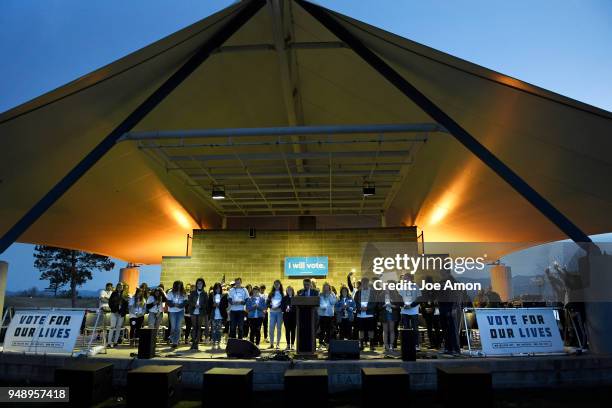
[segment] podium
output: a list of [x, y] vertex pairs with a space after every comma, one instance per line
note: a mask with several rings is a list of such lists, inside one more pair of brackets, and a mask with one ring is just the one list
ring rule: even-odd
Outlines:
[[312, 355], [315, 351], [316, 342], [315, 338], [316, 332], [316, 308], [319, 307], [319, 296], [296, 296], [291, 299], [291, 305], [296, 307], [297, 323], [296, 331], [297, 349], [297, 353], [303, 355]]

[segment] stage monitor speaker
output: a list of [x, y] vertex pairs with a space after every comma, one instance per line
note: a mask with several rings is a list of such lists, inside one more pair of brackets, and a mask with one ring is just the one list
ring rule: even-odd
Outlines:
[[400, 332], [401, 346], [401, 357], [403, 361], [416, 361], [416, 345], [414, 340], [415, 338], [414, 333], [412, 329], [406, 329], [402, 328], [398, 331]]
[[329, 346], [328, 354], [330, 360], [356, 360], [360, 359], [360, 355], [359, 340], [331, 340]]
[[149, 359], [155, 357], [156, 347], [156, 334], [157, 330], [153, 328], [140, 328], [139, 331], [138, 356], [139, 359]]
[[55, 369], [55, 379], [54, 384], [58, 386], [65, 386], [69, 387], [69, 397], [70, 401], [69, 406], [82, 407], [95, 405], [103, 401], [111, 396], [113, 391], [112, 381], [113, 379], [113, 364], [87, 361], [77, 361]]
[[231, 358], [236, 358], [247, 359], [259, 357], [261, 353], [260, 350], [256, 345], [251, 342], [247, 340], [230, 338], [227, 343], [226, 350], [227, 356]]
[[127, 372], [127, 405], [130, 407], [171, 407], [180, 400], [182, 388], [182, 365], [145, 365]]

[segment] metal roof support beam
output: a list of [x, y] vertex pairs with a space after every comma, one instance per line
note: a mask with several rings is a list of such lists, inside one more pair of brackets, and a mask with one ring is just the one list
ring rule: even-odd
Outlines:
[[[243, 168], [247, 171], [246, 175], [238, 173], [212, 174], [213, 177], [221, 182], [223, 180], [243, 179], [282, 178], [287, 178], [287, 173], [252, 173], [248, 170], [247, 166], [243, 164]], [[371, 172], [365, 171], [345, 171], [333, 173], [335, 177], [360, 177], [369, 176]], [[297, 178], [329, 178], [329, 172], [321, 172], [319, 173], [300, 173], [292, 174], [292, 177]], [[378, 177], [400, 176], [400, 171], [394, 170], [379, 170], [374, 174]], [[206, 179], [209, 177], [202, 175], [190, 175], [191, 179], [198, 180]]]
[[557, 209], [508, 166], [497, 157], [432, 101], [409, 82], [330, 15], [326, 9], [304, 0], [296, 0], [296, 2], [340, 40], [347, 44], [350, 48], [397, 89], [418, 106], [434, 120], [441, 125], [462, 144], [482, 161], [570, 238], [584, 249], [588, 251], [593, 250], [600, 252], [585, 233], [567, 217]]
[[415, 124], [382, 124], [332, 125], [298, 126], [251, 128], [229, 128], [151, 131], [126, 132], [118, 141], [135, 140], [180, 139], [194, 139], [228, 137], [236, 138], [245, 137], [274, 136], [309, 135], [359, 134], [414, 133], [423, 133], [446, 132], [444, 127], [435, 123], [417, 123]]
[[92, 167], [111, 149], [124, 134], [130, 131], [205, 61], [206, 61], [213, 51], [219, 47], [249, 20], [264, 4], [264, 0], [250, 0], [237, 8], [225, 24], [206, 41], [194, 55], [190, 58], [144, 101], [113, 130], [44, 196], [14, 225], [0, 238], [0, 253], [2, 253], [14, 242], [59, 199]]
[[[277, 160], [281, 161], [285, 158], [290, 160], [297, 159], [328, 159], [329, 152], [303, 152], [299, 153], [285, 153], [282, 155], [278, 153], [245, 153], [240, 156], [242, 160], [252, 161], [253, 160]], [[358, 151], [334, 152], [334, 159], [347, 158], [371, 158], [407, 157], [411, 151], [401, 150], [390, 150], [388, 151], [379, 151], [378, 153], [371, 151]], [[236, 156], [232, 154], [220, 154], [216, 155], [200, 155], [178, 156], [168, 156], [173, 161], [190, 161], [190, 157], [199, 161], [219, 161], [236, 160]]]

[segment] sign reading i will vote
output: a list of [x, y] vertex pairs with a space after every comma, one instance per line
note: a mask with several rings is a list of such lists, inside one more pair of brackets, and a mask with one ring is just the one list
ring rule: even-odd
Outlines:
[[553, 309], [549, 308], [485, 309], [477, 308], [475, 311], [478, 324], [483, 352], [489, 355], [495, 355], [529, 353], [556, 353], [565, 351], [563, 345]]
[[284, 267], [285, 275], [290, 277], [301, 276], [327, 276], [328, 272], [328, 257], [324, 256], [319, 257], [286, 257]]

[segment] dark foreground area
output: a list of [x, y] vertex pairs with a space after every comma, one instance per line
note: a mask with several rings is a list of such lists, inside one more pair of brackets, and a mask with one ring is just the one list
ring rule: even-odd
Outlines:
[[[612, 394], [612, 387], [570, 387], [572, 388], [520, 389], [511, 389], [494, 391], [494, 408], [550, 408], [555, 407], [566, 408], [609, 407]], [[412, 391], [405, 395], [405, 403], [400, 400], [390, 406], [407, 407], [405, 406], [435, 408], [444, 407], [435, 392], [427, 391], [416, 392]], [[327, 407], [331, 408], [354, 407], [368, 407], [363, 401], [362, 395], [358, 392], [330, 394]], [[284, 401], [282, 392], [258, 392], [253, 394], [253, 404], [260, 406], [283, 406]], [[201, 393], [193, 390], [187, 390], [182, 392], [182, 399], [173, 407], [178, 408], [190, 408], [201, 407]], [[118, 389], [115, 396], [95, 406], [97, 408], [118, 408], [127, 406], [125, 389]], [[17, 404], [2, 404], [2, 406], [37, 407], [58, 407], [68, 405], [45, 403], [38, 404], [21, 403]], [[474, 399], [474, 406], [483, 406], [475, 394]], [[306, 385], [304, 395], [308, 394]], [[0, 383], [3, 387], [8, 384]], [[467, 388], [466, 393], [471, 392]], [[321, 408], [321, 404], [316, 407]], [[384, 408], [378, 406], [374, 408]]]

